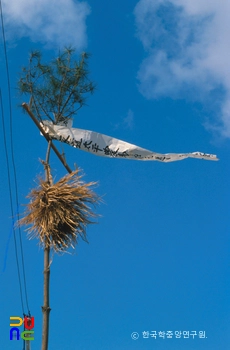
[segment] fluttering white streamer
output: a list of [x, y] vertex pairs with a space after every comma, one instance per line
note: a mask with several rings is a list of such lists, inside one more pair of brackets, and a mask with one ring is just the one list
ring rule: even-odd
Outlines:
[[172, 153], [162, 154], [150, 151], [118, 139], [95, 132], [76, 128], [72, 128], [71, 120], [66, 126], [64, 123], [56, 125], [49, 121], [44, 121], [41, 125], [50, 138], [56, 140], [66, 143], [78, 149], [92, 153], [99, 156], [103, 156], [113, 158], [122, 158], [136, 160], [141, 160], [145, 161], [152, 160], [164, 162], [170, 162], [180, 160], [187, 158], [195, 158], [209, 160], [218, 160], [216, 155], [199, 152], [185, 153]]

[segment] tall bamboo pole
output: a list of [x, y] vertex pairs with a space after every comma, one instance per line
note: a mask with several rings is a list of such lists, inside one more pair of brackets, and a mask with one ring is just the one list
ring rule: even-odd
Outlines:
[[[50, 251], [49, 242], [45, 241], [44, 254], [44, 277], [43, 298], [43, 303], [44, 303], [42, 307], [43, 316], [42, 335], [42, 350], [48, 350], [49, 327], [49, 317], [51, 309], [50, 307], [49, 300], [49, 295], [50, 273]], [[49, 163], [49, 159], [52, 141], [50, 140], [49, 139], [46, 157], [44, 164], [46, 179], [50, 186], [52, 183], [52, 177], [50, 173]]]
[[45, 246], [44, 251], [44, 282], [43, 297], [44, 303], [42, 307], [43, 316], [42, 337], [42, 350], [48, 350], [49, 327], [49, 317], [51, 309], [50, 307], [49, 300], [49, 293], [50, 273], [50, 248]]
[[[49, 298], [50, 271], [50, 248], [46, 241], [45, 243], [44, 252], [44, 272], [43, 270], [44, 275], [43, 298], [43, 302], [42, 311], [43, 315], [42, 334], [42, 346], [41, 350], [48, 350], [49, 330], [49, 317], [51, 309], [50, 307]], [[65, 167], [70, 174], [72, 171], [61, 154], [59, 152], [52, 142], [52, 141], [41, 126], [31, 111], [29, 107], [26, 103], [23, 103], [22, 106], [34, 122], [47, 141], [48, 142], [48, 146], [46, 155], [46, 159], [43, 163], [45, 170], [46, 181], [51, 185], [52, 183], [52, 177], [50, 173], [49, 160], [50, 152], [52, 148], [59, 159]]]

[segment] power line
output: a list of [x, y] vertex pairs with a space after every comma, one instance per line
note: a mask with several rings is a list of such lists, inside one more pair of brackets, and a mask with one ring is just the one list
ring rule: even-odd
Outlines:
[[12, 190], [10, 174], [10, 169], [8, 152], [7, 147], [6, 138], [6, 134], [4, 118], [4, 113], [3, 108], [2, 97], [1, 88], [0, 91], [0, 98], [1, 110], [3, 133], [3, 137], [5, 153], [7, 166], [7, 174], [9, 191], [10, 203], [12, 220], [13, 222], [13, 228], [14, 238], [15, 252], [17, 268], [18, 275], [19, 281], [20, 294], [22, 307], [23, 315], [24, 313], [24, 306], [22, 294], [22, 290], [20, 273], [18, 257], [17, 246], [16, 236], [15, 232], [13, 204]]
[[[18, 210], [19, 206], [18, 195], [18, 189], [16, 169], [14, 155], [13, 135], [12, 134], [13, 126], [12, 117], [11, 88], [10, 81], [9, 68], [7, 54], [6, 45], [3, 16], [2, 5], [1, 0], [0, 1], [1, 20], [2, 26], [2, 31], [4, 51], [5, 60], [6, 68], [7, 81], [8, 91], [9, 109], [10, 123], [10, 141], [11, 157], [13, 168], [13, 173], [15, 190], [15, 194], [17, 210], [17, 218], [19, 221], [19, 214]], [[2, 94], [1, 99], [2, 121], [3, 125], [4, 141], [5, 149], [7, 160], [7, 166], [9, 186], [12, 217], [13, 221], [13, 203], [11, 187], [10, 173], [8, 153], [7, 149], [6, 138], [6, 132], [5, 128], [3, 108], [2, 99]], [[25, 296], [28, 313], [29, 313], [29, 309], [27, 291], [26, 279], [24, 263], [24, 258], [22, 242], [21, 231], [20, 226], [18, 230], [19, 232], [19, 238], [21, 254], [22, 266], [22, 270]], [[14, 231], [15, 251], [19, 277], [21, 298], [22, 298], [21, 282], [19, 266], [18, 261], [18, 256], [16, 239], [15, 228]], [[24, 310], [23, 300], [22, 299], [22, 306]]]

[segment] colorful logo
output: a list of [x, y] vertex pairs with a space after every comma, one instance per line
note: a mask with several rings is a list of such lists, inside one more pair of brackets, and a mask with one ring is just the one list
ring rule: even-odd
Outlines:
[[[21, 317], [16, 316], [12, 316], [11, 318], [10, 316], [10, 321], [14, 321], [14, 322], [14, 323], [10, 323], [10, 327], [12, 327], [10, 330], [10, 340], [20, 340], [20, 336], [22, 340], [34, 340], [34, 331], [32, 330], [34, 327], [34, 317], [26, 316], [25, 316], [23, 320]], [[24, 331], [20, 333], [19, 327], [23, 325], [24, 322]], [[15, 321], [16, 321], [17, 321], [16, 324]]]

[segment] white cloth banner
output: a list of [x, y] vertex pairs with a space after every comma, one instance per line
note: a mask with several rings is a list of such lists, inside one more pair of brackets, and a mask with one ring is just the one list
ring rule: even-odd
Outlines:
[[41, 125], [50, 138], [66, 143], [74, 147], [94, 154], [100, 156], [138, 160], [152, 160], [164, 162], [168, 162], [180, 160], [187, 158], [196, 158], [208, 160], [219, 160], [215, 155], [199, 152], [187, 153], [172, 153], [162, 154], [150, 151], [137, 146], [112, 137], [91, 131], [71, 127], [71, 122], [67, 125], [56, 125], [49, 121], [44, 121]]

